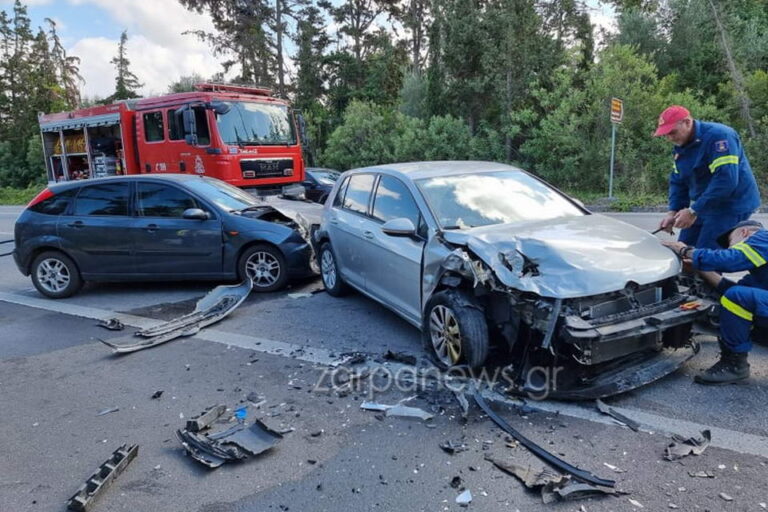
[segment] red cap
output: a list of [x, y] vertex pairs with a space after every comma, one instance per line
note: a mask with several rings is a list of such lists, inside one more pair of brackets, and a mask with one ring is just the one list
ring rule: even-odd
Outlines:
[[690, 116], [690, 112], [684, 107], [676, 105], [673, 105], [664, 110], [659, 117], [657, 130], [655, 131], [654, 136], [662, 136], [667, 134], [674, 129], [678, 121], [682, 120]]

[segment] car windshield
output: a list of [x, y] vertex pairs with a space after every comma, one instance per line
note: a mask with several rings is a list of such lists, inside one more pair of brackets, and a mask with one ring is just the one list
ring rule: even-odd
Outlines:
[[416, 184], [421, 191], [443, 229], [460, 229], [497, 224], [510, 223], [531, 222], [563, 217], [584, 215], [583, 211], [562, 195], [542, 182], [521, 171], [502, 171], [490, 173], [454, 175], [416, 180]]
[[307, 171], [318, 183], [325, 185], [333, 185], [338, 179], [341, 173], [332, 171]]
[[221, 208], [228, 211], [234, 211], [241, 210], [256, 206], [259, 204], [255, 198], [249, 194], [238, 188], [221, 181], [209, 178], [203, 178], [199, 180], [189, 180], [184, 183], [189, 189], [197, 193], [202, 197], [214, 203]]
[[283, 105], [251, 102], [223, 102], [231, 108], [226, 114], [216, 114], [217, 124], [222, 141], [226, 144], [239, 145], [296, 145], [296, 138], [292, 121], [287, 107]]

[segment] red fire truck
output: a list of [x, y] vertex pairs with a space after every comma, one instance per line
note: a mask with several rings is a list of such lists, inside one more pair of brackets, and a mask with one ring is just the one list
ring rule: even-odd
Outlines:
[[121, 101], [113, 104], [38, 116], [49, 182], [126, 174], [155, 173], [188, 173], [215, 177], [238, 187], [256, 189], [260, 193], [300, 193], [305, 174], [301, 143], [305, 140], [303, 119], [285, 101], [272, 97], [268, 89], [240, 86], [205, 83], [196, 85], [195, 91], [141, 99]]

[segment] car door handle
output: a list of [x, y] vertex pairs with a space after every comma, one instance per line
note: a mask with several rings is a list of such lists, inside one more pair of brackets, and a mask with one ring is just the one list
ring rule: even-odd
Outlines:
[[84, 226], [83, 222], [81, 221], [75, 221], [75, 222], [67, 224], [68, 227], [77, 228], [83, 228]]
[[374, 239], [374, 233], [370, 231], [365, 231], [363, 234], [365, 238], [370, 239]]
[[156, 232], [158, 228], [159, 227], [155, 224], [150, 224], [145, 227], [145, 230], [151, 233]]
[[333, 217], [329, 219], [329, 222], [332, 224], [338, 224], [338, 219], [334, 217]]

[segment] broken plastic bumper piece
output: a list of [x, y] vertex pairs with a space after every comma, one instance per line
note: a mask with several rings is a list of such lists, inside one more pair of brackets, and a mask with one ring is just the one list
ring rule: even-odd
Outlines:
[[67, 509], [75, 511], [83, 511], [87, 512], [93, 509], [93, 503], [111, 484], [126, 468], [138, 453], [138, 445], [127, 446], [123, 445], [115, 450], [108, 460], [101, 465], [94, 473], [78, 490], [67, 502]]

